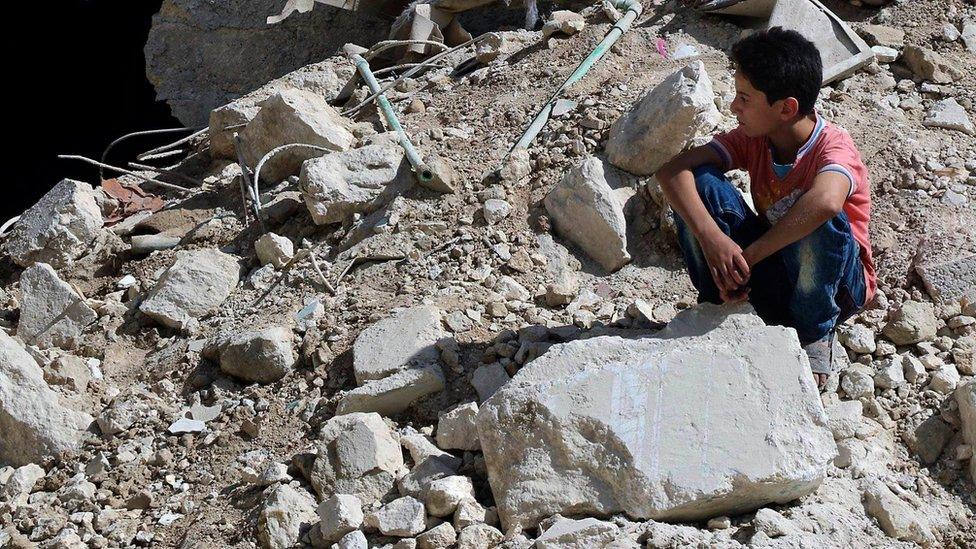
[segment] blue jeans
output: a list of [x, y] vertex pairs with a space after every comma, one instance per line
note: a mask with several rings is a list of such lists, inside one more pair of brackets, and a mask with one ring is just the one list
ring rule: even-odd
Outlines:
[[[750, 288], [749, 301], [766, 323], [794, 327], [802, 345], [823, 339], [839, 323], [845, 320], [864, 306], [866, 289], [858, 242], [853, 238], [847, 215], [841, 212], [806, 237], [788, 246], [753, 266], [748, 284]], [[720, 170], [711, 166], [702, 166], [694, 171], [697, 190], [706, 208], [723, 232], [744, 249], [768, 230], [769, 224], [751, 211], [740, 194]], [[719, 293], [697, 239], [679, 216], [675, 215], [680, 245], [692, 282], [699, 292], [699, 302], [721, 303]]]

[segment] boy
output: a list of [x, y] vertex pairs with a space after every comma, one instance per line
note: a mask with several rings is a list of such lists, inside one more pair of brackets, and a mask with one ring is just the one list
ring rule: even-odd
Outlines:
[[[747, 36], [732, 47], [736, 92], [731, 108], [740, 125], [730, 132], [716, 135], [710, 143], [678, 154], [655, 173], [675, 213], [679, 242], [692, 281], [699, 292], [699, 300], [717, 303], [749, 299], [765, 322], [794, 327], [808, 356], [818, 386], [822, 388], [831, 370], [833, 329], [872, 299], [877, 287], [868, 234], [870, 199], [867, 171], [848, 133], [818, 117], [814, 107], [822, 81], [821, 57], [815, 45], [796, 32], [776, 27]], [[734, 168], [749, 171], [752, 196], [758, 215], [754, 214], [723, 173]]]

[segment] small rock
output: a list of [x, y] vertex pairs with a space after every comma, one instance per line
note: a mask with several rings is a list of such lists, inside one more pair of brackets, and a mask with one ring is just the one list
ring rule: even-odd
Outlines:
[[537, 538], [535, 545], [538, 549], [583, 549], [595, 547], [604, 547], [617, 536], [619, 528], [614, 524], [593, 518], [587, 518], [580, 520], [563, 518], [558, 520]]
[[453, 519], [453, 525], [457, 531], [461, 531], [471, 525], [483, 523], [487, 522], [488, 511], [479, 503], [473, 500], [464, 500], [459, 503]]
[[928, 388], [941, 394], [947, 395], [953, 392], [960, 381], [961, 377], [954, 364], [944, 364], [932, 374], [929, 383]]
[[452, 475], [431, 481], [425, 490], [422, 497], [426, 504], [427, 512], [431, 515], [437, 517], [443, 517], [453, 514], [462, 500], [475, 500], [474, 488], [471, 480], [468, 476]]
[[879, 63], [891, 63], [897, 60], [900, 54], [900, 52], [896, 49], [884, 46], [875, 45], [871, 47], [871, 49]]
[[289, 485], [285, 484], [273, 489], [266, 500], [258, 518], [258, 538], [264, 547], [271, 549], [285, 549], [294, 546], [299, 540], [300, 531], [304, 526], [315, 523], [318, 519], [315, 510], [315, 502], [307, 493], [299, 491]]
[[897, 356], [891, 359], [886, 359], [881, 362], [881, 366], [878, 372], [874, 377], [874, 382], [876, 386], [884, 389], [896, 389], [906, 382], [901, 358]]
[[914, 301], [905, 301], [900, 308], [889, 311], [888, 321], [882, 330], [885, 336], [898, 345], [904, 345], [916, 343], [933, 338], [936, 334], [938, 326], [933, 305], [931, 303]]
[[319, 527], [323, 538], [328, 541], [336, 541], [350, 532], [359, 528], [363, 522], [362, 502], [355, 495], [337, 494], [319, 504], [317, 513], [321, 521]]
[[478, 413], [478, 405], [474, 401], [469, 403], [461, 404], [447, 411], [443, 411], [439, 415], [436, 434], [437, 445], [443, 449], [454, 449], [476, 451], [481, 449], [475, 421]]
[[291, 240], [270, 232], [261, 236], [255, 243], [255, 250], [258, 258], [262, 266], [271, 264], [278, 268], [283, 267], [294, 256], [294, 246]]
[[757, 511], [753, 521], [753, 525], [758, 531], [762, 532], [771, 538], [775, 538], [788, 535], [797, 532], [799, 529], [794, 523], [775, 510], [767, 508], [763, 508]]
[[198, 433], [203, 431], [207, 428], [204, 422], [187, 418], [180, 418], [170, 425], [167, 430], [170, 434], [177, 435], [188, 433]]
[[471, 383], [476, 390], [482, 402], [486, 400], [511, 379], [508, 374], [500, 363], [495, 362], [487, 365], [483, 365], [477, 368], [472, 374]]
[[727, 529], [731, 527], [731, 521], [730, 517], [726, 516], [719, 517], [715, 517], [711, 519], [707, 522], [707, 528], [710, 530], [722, 530]]
[[403, 457], [401, 447], [394, 434], [380, 416], [374, 413], [355, 413], [333, 417], [325, 423], [318, 437], [317, 446], [318, 454], [312, 464], [308, 479], [321, 498], [328, 498], [336, 494], [356, 495], [366, 505], [378, 500], [391, 491], [398, 472], [403, 466]]
[[570, 36], [575, 34], [582, 30], [586, 25], [584, 17], [579, 13], [567, 10], [559, 10], [552, 13], [549, 20], [545, 23], [542, 29], [543, 36], [547, 38], [553, 34], [560, 33]]
[[417, 549], [445, 549], [456, 543], [457, 539], [457, 534], [451, 523], [446, 522], [434, 527], [417, 537]]
[[936, 462], [953, 433], [952, 428], [937, 416], [933, 416], [920, 423], [915, 430], [911, 446], [923, 464], [930, 465]]
[[194, 320], [210, 312], [222, 303], [236, 287], [239, 280], [239, 265], [234, 257], [214, 249], [197, 250], [177, 252], [176, 258], [160, 277], [146, 299], [140, 306], [140, 311], [163, 325], [180, 330], [184, 329]]
[[472, 524], [462, 530], [458, 538], [457, 549], [480, 549], [493, 547], [503, 541], [504, 535], [497, 529], [486, 524]]
[[854, 437], [861, 422], [861, 418], [863, 413], [863, 406], [858, 400], [851, 400], [837, 403], [826, 408], [826, 412], [829, 418], [828, 425], [836, 441]]
[[520, 149], [512, 151], [506, 159], [499, 173], [502, 180], [514, 183], [519, 181], [529, 175], [532, 172], [531, 159], [527, 150]]
[[209, 342], [203, 351], [203, 356], [212, 360], [219, 360], [220, 368], [222, 372], [250, 382], [269, 383], [279, 380], [292, 370], [295, 363], [294, 338], [292, 330], [282, 326], [274, 326], [254, 331], [248, 331], [228, 336], [221, 336]]
[[355, 530], [342, 537], [337, 543], [333, 545], [333, 549], [368, 549], [369, 547], [368, 542], [363, 532], [359, 530]]
[[487, 222], [492, 225], [496, 224], [509, 216], [512, 210], [511, 206], [507, 201], [496, 199], [488, 199], [483, 206], [483, 214]]
[[949, 129], [959, 131], [969, 135], [976, 135], [976, 127], [970, 119], [965, 109], [957, 102], [955, 98], [948, 98], [936, 102], [930, 109], [926, 117], [923, 121], [923, 125], [927, 127], [933, 127]]
[[847, 369], [843, 374], [840, 383], [840, 387], [849, 398], [854, 399], [873, 396], [875, 388], [874, 375], [874, 371], [866, 366], [856, 364]]
[[913, 541], [924, 546], [930, 546], [935, 540], [924, 515], [920, 513], [898, 497], [881, 480], [872, 480], [864, 490], [865, 508], [868, 514], [876, 519], [885, 533], [891, 537], [902, 540]]
[[17, 335], [27, 343], [43, 348], [55, 346], [67, 349], [73, 349], [79, 345], [83, 330], [98, 319], [98, 315], [70, 285], [62, 280], [51, 266], [45, 263], [36, 263], [21, 273], [21, 314], [17, 329]]
[[407, 496], [392, 501], [377, 511], [366, 516], [364, 523], [368, 526], [376, 529], [385, 535], [403, 537], [409, 537], [414, 536], [424, 531], [426, 527], [426, 518], [424, 504], [413, 497]]
[[441, 312], [434, 306], [422, 305], [402, 310], [364, 329], [356, 339], [353, 349], [353, 368], [357, 383], [361, 385], [368, 381], [380, 379], [408, 368], [413, 364], [435, 364], [440, 356], [436, 346], [437, 341], [446, 335], [441, 326]]
[[916, 75], [924, 80], [942, 84], [950, 83], [962, 77], [962, 72], [951, 64], [937, 52], [926, 48], [915, 46], [907, 46], [902, 53], [903, 60]]
[[876, 349], [876, 345], [874, 337], [874, 332], [869, 328], [861, 324], [854, 324], [854, 325], [842, 327], [838, 332], [838, 339], [843, 345], [852, 351], [859, 354], [872, 354]]
[[336, 415], [358, 412], [376, 412], [387, 416], [397, 414], [407, 409], [415, 401], [426, 396], [444, 390], [445, 380], [441, 367], [437, 364], [426, 364], [400, 371], [381, 379], [370, 381], [362, 386], [347, 392], [343, 395], [336, 409]]

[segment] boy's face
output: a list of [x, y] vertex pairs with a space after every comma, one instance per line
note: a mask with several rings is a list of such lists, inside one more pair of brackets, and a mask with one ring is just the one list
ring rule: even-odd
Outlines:
[[755, 89], [746, 77], [737, 71], [735, 77], [736, 96], [731, 105], [731, 110], [735, 115], [745, 134], [750, 137], [758, 137], [770, 134], [776, 129], [793, 118], [796, 114], [796, 108], [789, 104], [791, 99], [794, 104], [796, 99], [789, 98], [777, 101], [771, 104], [767, 100], [766, 96], [762, 91]]

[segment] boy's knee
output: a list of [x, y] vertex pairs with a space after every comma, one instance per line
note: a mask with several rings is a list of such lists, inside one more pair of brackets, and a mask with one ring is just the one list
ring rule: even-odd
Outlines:
[[692, 170], [698, 189], [700, 193], [706, 188], [727, 182], [724, 172], [717, 167], [709, 164], [705, 164], [697, 167]]

